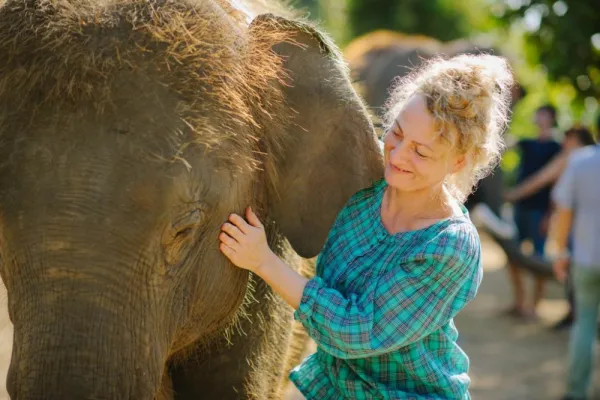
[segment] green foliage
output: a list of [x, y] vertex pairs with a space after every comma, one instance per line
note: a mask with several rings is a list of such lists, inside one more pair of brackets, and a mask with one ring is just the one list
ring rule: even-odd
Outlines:
[[598, 0], [558, 0], [495, 0], [496, 12], [500, 21], [507, 25], [522, 27], [523, 35], [526, 40], [526, 50], [529, 62], [543, 64], [551, 81], [570, 84], [576, 91], [574, 100], [582, 108], [586, 97], [600, 98], [600, 9]]
[[320, 17], [320, 5], [318, 0], [291, 0], [291, 5], [295, 8], [306, 12], [309, 18], [317, 21]]
[[[537, 25], [531, 15], [527, 13], [527, 9], [546, 2], [532, 1], [527, 8], [523, 5], [529, 0], [495, 0], [498, 7], [492, 8], [498, 19], [504, 23], [504, 29], [499, 31], [502, 35], [504, 47], [517, 55], [515, 68], [518, 80], [527, 90], [527, 96], [518, 103], [514, 111], [510, 128], [510, 134], [517, 138], [534, 136], [536, 129], [532, 122], [536, 107], [549, 102], [558, 108], [558, 129], [563, 132], [573, 125], [580, 124], [593, 128], [598, 110], [598, 81], [585, 90], [577, 83], [583, 79], [578, 77], [582, 70], [590, 71], [590, 81], [593, 81], [592, 76], [599, 66], [598, 51], [593, 48], [590, 36], [584, 42], [576, 31], [579, 26], [579, 16], [581, 8], [592, 13], [586, 6], [590, 1], [569, 2], [567, 12], [559, 18], [555, 11], [549, 11], [554, 17], [548, 16], [540, 19], [539, 29], [534, 31]], [[571, 24], [572, 36], [566, 31], [553, 38], [553, 45], [541, 42], [548, 39], [547, 34], [543, 34], [545, 23], [552, 27], [560, 18], [565, 18], [571, 13], [571, 21], [561, 20], [556, 32], [569, 28], [564, 23]], [[518, 156], [512, 152], [507, 152], [503, 158], [503, 166], [509, 177], [518, 163]], [[587, 48], [582, 55], [587, 54], [587, 59], [559, 50], [565, 46], [572, 46], [575, 50], [582, 42]], [[582, 26], [589, 24], [588, 16], [582, 18]], [[509, 3], [514, 7], [511, 11], [505, 10]], [[590, 32], [594, 29], [588, 26], [581, 29]], [[522, 18], [529, 18], [527, 25]], [[565, 10], [555, 6], [560, 12]], [[548, 2], [550, 8], [554, 2]], [[540, 17], [545, 12], [540, 11]], [[596, 10], [596, 17], [598, 21], [598, 14]]]
[[347, 0], [347, 11], [350, 34], [353, 38], [377, 29], [387, 29], [399, 31], [405, 33], [428, 35], [443, 40], [450, 40], [463, 37], [468, 33], [469, 29], [466, 16], [449, 1], [435, 0]]

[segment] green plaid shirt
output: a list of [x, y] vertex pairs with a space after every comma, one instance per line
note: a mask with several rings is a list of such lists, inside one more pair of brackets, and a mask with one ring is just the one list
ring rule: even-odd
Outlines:
[[301, 322], [319, 349], [291, 372], [290, 378], [308, 400], [369, 399], [469, 399], [468, 357], [456, 343], [458, 333], [452, 319], [475, 295], [482, 277], [479, 236], [463, 207], [464, 215], [444, 220], [424, 229], [390, 235], [382, 224], [380, 210], [386, 182], [381, 180], [371, 187], [355, 194], [338, 216], [317, 262], [317, 276], [307, 284], [295, 318]]

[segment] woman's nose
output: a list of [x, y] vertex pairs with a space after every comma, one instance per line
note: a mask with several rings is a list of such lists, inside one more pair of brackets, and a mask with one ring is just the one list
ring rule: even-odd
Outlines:
[[391, 147], [389, 152], [389, 156], [391, 160], [398, 160], [406, 158], [408, 149], [408, 147], [405, 142], [401, 141], [397, 141], [394, 146]]

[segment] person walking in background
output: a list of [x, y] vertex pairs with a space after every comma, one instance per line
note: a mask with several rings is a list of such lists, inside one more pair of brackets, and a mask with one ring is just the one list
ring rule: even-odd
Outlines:
[[[515, 187], [507, 191], [504, 196], [505, 201], [516, 202], [534, 194], [545, 187], [554, 183], [558, 180], [565, 169], [570, 156], [574, 151], [582, 147], [592, 145], [595, 143], [592, 133], [584, 127], [572, 127], [565, 132], [564, 138], [562, 144], [562, 151], [540, 170], [525, 180]], [[568, 279], [565, 286], [569, 305], [569, 309], [566, 316], [559, 321], [553, 328], [556, 329], [561, 329], [570, 327], [573, 321], [575, 308], [572, 284], [571, 279]]]
[[[586, 399], [592, 370], [592, 357], [597, 328], [598, 308], [600, 304], [600, 185], [598, 185], [598, 171], [600, 171], [600, 145], [586, 147], [576, 151], [569, 160], [566, 170], [560, 178], [553, 192], [553, 199], [556, 207], [555, 214], [555, 228], [556, 242], [559, 254], [554, 264], [554, 272], [558, 280], [563, 281], [567, 278], [570, 267], [574, 287], [576, 312], [574, 326], [571, 332], [569, 351], [569, 359], [566, 400], [575, 400]], [[573, 250], [571, 254], [568, 249], [568, 241], [572, 231]]]
[[[561, 151], [561, 146], [553, 137], [553, 132], [556, 125], [556, 109], [550, 105], [545, 105], [536, 109], [535, 122], [538, 128], [537, 138], [520, 140], [515, 146], [520, 150], [521, 158], [517, 182], [520, 183], [540, 170]], [[527, 240], [532, 242], [535, 256], [543, 257], [546, 235], [542, 228], [544, 220], [548, 215], [550, 208], [550, 187], [548, 186], [518, 201], [515, 206], [515, 221], [518, 232], [518, 238], [520, 242]], [[514, 303], [508, 311], [510, 315], [532, 319], [536, 317], [535, 309], [544, 294], [545, 278], [536, 275], [532, 302], [527, 305], [522, 272], [516, 267], [509, 263], [508, 268], [514, 292]]]

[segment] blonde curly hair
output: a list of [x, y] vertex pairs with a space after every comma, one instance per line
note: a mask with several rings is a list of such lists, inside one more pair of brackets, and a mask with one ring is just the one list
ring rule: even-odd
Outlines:
[[463, 203], [479, 180], [489, 174], [499, 161], [504, 146], [503, 133], [510, 120], [510, 103], [511, 89], [514, 83], [512, 71], [505, 58], [486, 54], [478, 55], [465, 55], [445, 59], [438, 57], [426, 61], [418, 68], [396, 82], [386, 105], [384, 120], [385, 128], [390, 129], [396, 117], [411, 97], [419, 94], [425, 97], [428, 110], [434, 118], [436, 131], [459, 155], [465, 155], [466, 165], [460, 172], [448, 178], [444, 185], [456, 199]]

